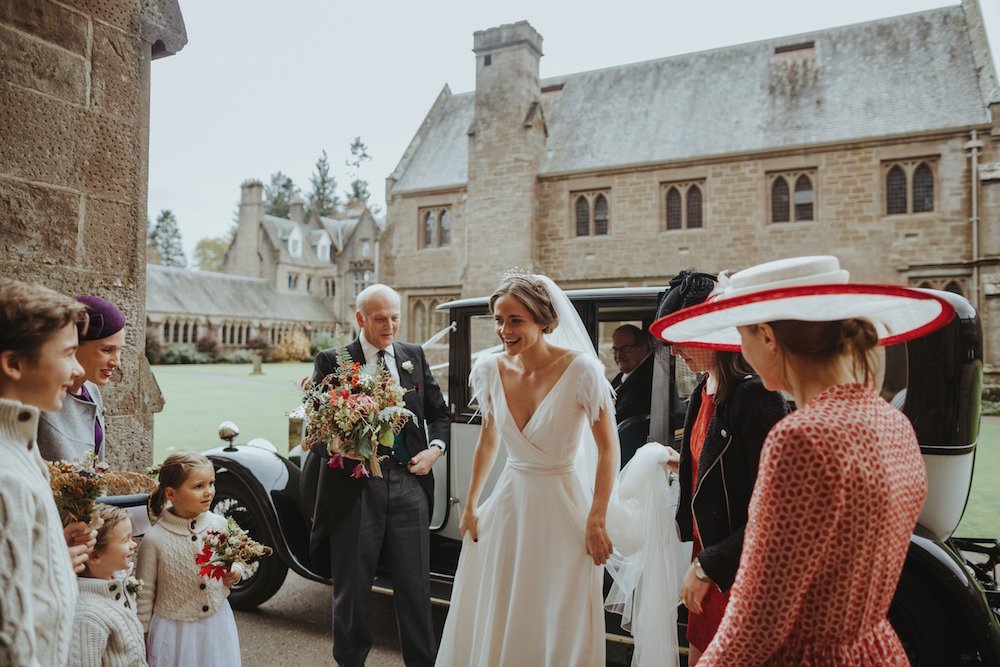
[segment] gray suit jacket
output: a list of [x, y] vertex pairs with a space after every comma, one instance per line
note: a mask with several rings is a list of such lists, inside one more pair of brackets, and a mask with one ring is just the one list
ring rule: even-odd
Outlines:
[[88, 380], [84, 384], [94, 402], [92, 403], [68, 394], [58, 412], [41, 412], [40, 416], [37, 441], [42, 458], [52, 461], [82, 458], [86, 453], [95, 451], [95, 420], [100, 424], [105, 436], [98, 453], [99, 458], [103, 461], [105, 457], [106, 429], [103, 402], [99, 388]]

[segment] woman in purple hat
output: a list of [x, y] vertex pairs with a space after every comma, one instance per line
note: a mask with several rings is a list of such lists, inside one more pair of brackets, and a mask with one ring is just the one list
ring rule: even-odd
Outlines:
[[85, 373], [76, 379], [60, 409], [55, 412], [42, 412], [39, 425], [38, 438], [39, 450], [43, 458], [51, 461], [76, 459], [93, 452], [102, 461], [105, 457], [105, 427], [104, 406], [100, 391], [110, 380], [114, 371], [121, 363], [121, 350], [125, 341], [126, 316], [113, 304], [97, 295], [81, 295], [74, 298], [86, 307], [89, 325], [85, 328], [78, 324], [79, 342], [76, 357]]

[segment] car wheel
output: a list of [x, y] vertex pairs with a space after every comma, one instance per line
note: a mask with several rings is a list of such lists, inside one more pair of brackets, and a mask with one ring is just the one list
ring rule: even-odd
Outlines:
[[963, 649], [965, 636], [954, 622], [955, 617], [948, 605], [943, 603], [925, 584], [919, 582], [913, 577], [907, 577], [903, 574], [887, 615], [901, 642], [913, 667], [937, 667], [943, 665], [965, 665], [968, 657]]
[[[262, 543], [273, 547], [265, 529], [265, 522], [251, 496], [251, 491], [239, 480], [231, 475], [221, 474], [216, 479], [216, 494], [213, 504], [213, 511], [220, 515], [233, 518], [254, 539]], [[288, 567], [276, 552], [269, 556], [260, 559], [258, 568], [254, 574], [234, 585], [230, 590], [229, 600], [232, 607], [236, 609], [252, 609], [267, 601], [279, 590], [287, 575]]]

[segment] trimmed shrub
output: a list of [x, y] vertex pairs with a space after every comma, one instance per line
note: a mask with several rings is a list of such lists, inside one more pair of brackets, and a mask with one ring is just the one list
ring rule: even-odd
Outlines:
[[310, 354], [315, 357], [319, 352], [333, 347], [336, 345], [334, 336], [327, 332], [317, 332], [312, 335], [310, 343]]
[[166, 350], [162, 356], [162, 363], [167, 364], [197, 364], [208, 363], [211, 361], [205, 354], [198, 352], [192, 345], [179, 345]]
[[252, 361], [250, 353], [248, 350], [236, 350], [219, 360], [224, 363], [242, 364], [251, 363]]
[[149, 364], [153, 365], [162, 363], [163, 347], [159, 337], [159, 327], [147, 326], [145, 333], [145, 355]]
[[221, 354], [221, 350], [220, 345], [214, 333], [211, 330], [196, 341], [195, 345], [195, 349], [199, 352], [207, 356], [210, 360], [214, 361], [218, 360]]
[[281, 342], [277, 344], [272, 348], [271, 357], [274, 361], [284, 362], [285, 361], [307, 361], [311, 360], [309, 339], [302, 331], [292, 331], [284, 336]]

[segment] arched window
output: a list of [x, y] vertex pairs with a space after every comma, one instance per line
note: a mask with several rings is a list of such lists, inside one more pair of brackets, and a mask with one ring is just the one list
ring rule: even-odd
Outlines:
[[594, 205], [594, 231], [595, 235], [604, 235], [608, 234], [609, 218], [608, 203], [606, 198], [602, 193], [595, 198]]
[[192, 341], [197, 341], [198, 339], [198, 325], [196, 321], [192, 326], [192, 332], [191, 337]]
[[796, 180], [795, 185], [795, 220], [800, 221], [813, 220], [813, 210], [814, 196], [812, 183], [808, 176], [804, 175], [800, 175]]
[[964, 294], [960, 284], [956, 281], [953, 280], [948, 282], [945, 286], [945, 290], [964, 297]]
[[422, 341], [428, 339], [427, 328], [427, 312], [423, 301], [417, 301], [414, 307], [414, 319], [413, 317], [414, 326], [413, 335], [416, 340]]
[[448, 209], [440, 210], [439, 218], [438, 237], [438, 246], [445, 246], [450, 244], [451, 234], [451, 218]]
[[243, 324], [238, 327], [238, 332], [237, 343], [242, 345], [244, 343], [245, 327]]
[[180, 330], [180, 325], [178, 321], [174, 321], [173, 326], [173, 331], [172, 342], [179, 342], [180, 338], [179, 334]]
[[434, 231], [436, 224], [436, 214], [432, 211], [427, 211], [424, 217], [423, 226], [423, 247], [430, 247], [434, 246]]
[[904, 214], [907, 212], [906, 190], [906, 176], [901, 166], [897, 165], [890, 169], [886, 177], [886, 189], [887, 215]]
[[774, 181], [772, 185], [771, 198], [772, 222], [778, 223], [785, 222], [789, 222], [790, 218], [789, 197], [789, 190], [788, 185], [784, 177], [779, 176]]
[[682, 229], [682, 202], [679, 190], [675, 187], [670, 187], [666, 196], [666, 226], [667, 230], [675, 230]]
[[700, 188], [696, 184], [689, 187], [687, 194], [687, 228], [702, 228], [702, 193]]
[[164, 322], [163, 326], [163, 330], [162, 337], [164, 342], [170, 342], [170, 322]]
[[927, 281], [923, 281], [917, 286], [920, 288], [927, 289], [931, 289], [932, 287], [931, 283]]
[[181, 342], [185, 343], [189, 342], [189, 323], [186, 321], [183, 325], [182, 341]]
[[590, 212], [589, 203], [585, 197], [581, 195], [576, 199], [575, 208], [576, 232], [576, 236], [585, 236], [589, 235], [590, 229]]
[[912, 188], [913, 204], [912, 209], [913, 213], [930, 212], [934, 210], [934, 179], [932, 169], [925, 163], [921, 163], [913, 172]]

